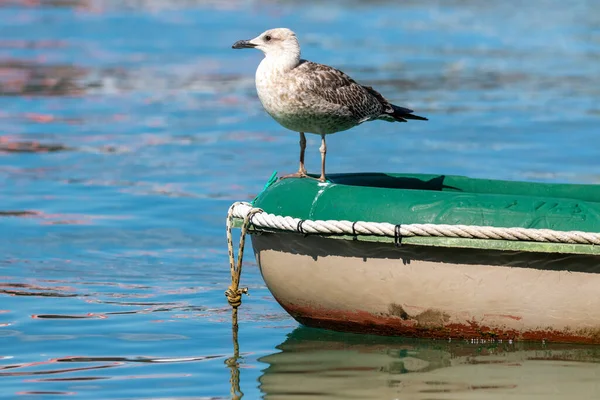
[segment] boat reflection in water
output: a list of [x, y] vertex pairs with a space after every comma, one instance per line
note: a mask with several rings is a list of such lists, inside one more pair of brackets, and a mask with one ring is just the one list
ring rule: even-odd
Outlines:
[[280, 352], [258, 359], [268, 365], [259, 379], [261, 390], [267, 399], [400, 399], [528, 399], [532, 398], [557, 399], [571, 398], [584, 399], [600, 398], [600, 347], [595, 346], [522, 342], [502, 342], [422, 340], [347, 334], [302, 327], [293, 331], [278, 348]]

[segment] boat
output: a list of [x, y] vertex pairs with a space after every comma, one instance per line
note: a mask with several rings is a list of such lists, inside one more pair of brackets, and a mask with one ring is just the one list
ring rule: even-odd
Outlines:
[[388, 173], [342, 173], [329, 175], [326, 183], [308, 178], [272, 179], [251, 203], [233, 203], [229, 215], [234, 227], [243, 227], [243, 234], [249, 233], [255, 258], [267, 287], [281, 307], [302, 325], [336, 331], [380, 335], [443, 339], [539, 341], [567, 343], [600, 343], [600, 185], [497, 180], [448, 175]]

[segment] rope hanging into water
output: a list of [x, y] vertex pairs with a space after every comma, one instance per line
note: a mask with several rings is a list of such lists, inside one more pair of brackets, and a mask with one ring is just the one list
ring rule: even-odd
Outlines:
[[249, 207], [241, 218], [243, 218], [243, 225], [242, 225], [238, 251], [237, 263], [234, 254], [232, 232], [232, 222], [235, 214], [233, 208], [249, 203], [235, 202], [229, 209], [227, 217], [226, 226], [228, 252], [230, 265], [231, 283], [225, 294], [229, 303], [232, 307], [234, 311], [236, 325], [237, 323], [237, 308], [241, 305], [241, 301], [242, 294], [248, 294], [248, 288], [239, 288], [240, 279], [242, 270], [242, 261], [246, 234], [253, 216], [258, 213], [262, 213], [262, 209]]
[[242, 302], [241, 298], [243, 294], [248, 294], [248, 288], [239, 288], [242, 269], [243, 254], [245, 243], [245, 238], [253, 216], [263, 210], [250, 207], [243, 217], [243, 222], [239, 244], [237, 262], [234, 253], [232, 231], [232, 223], [234, 216], [233, 210], [237, 205], [246, 203], [234, 203], [230, 208], [227, 215], [226, 228], [228, 251], [230, 266], [231, 280], [231, 284], [225, 292], [228, 302], [232, 308], [232, 337], [234, 352], [232, 356], [224, 362], [230, 370], [230, 390], [231, 398], [237, 400], [243, 398], [243, 393], [240, 388], [240, 375], [238, 358], [240, 359], [238, 339], [238, 308]]
[[[536, 229], [515, 227], [509, 228], [485, 226], [434, 224], [398, 224], [360, 221], [316, 220], [305, 220], [288, 216], [282, 216], [266, 213], [246, 202], [236, 202], [229, 208], [228, 223], [234, 218], [244, 218], [242, 237], [248, 229], [249, 213], [253, 216], [252, 225], [256, 228], [266, 228], [310, 234], [343, 234], [355, 237], [361, 235], [385, 236], [400, 239], [404, 237], [440, 237], [520, 241], [600, 245], [600, 233], [594, 233], [578, 231], [557, 231], [549, 229]], [[232, 258], [232, 246], [230, 252], [230, 261]]]
[[240, 387], [240, 377], [239, 362], [240, 356], [239, 349], [237, 313], [232, 310], [232, 333], [233, 351], [233, 355], [225, 360], [225, 365], [230, 369], [230, 394], [232, 400], [240, 400], [244, 395]]

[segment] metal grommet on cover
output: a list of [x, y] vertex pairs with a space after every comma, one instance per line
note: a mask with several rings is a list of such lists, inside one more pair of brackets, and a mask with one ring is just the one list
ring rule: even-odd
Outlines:
[[401, 245], [402, 239], [401, 228], [401, 224], [397, 224], [396, 226], [395, 224], [394, 235], [394, 242], [396, 247], [402, 246]]
[[301, 219], [298, 223], [297, 227], [297, 231], [302, 234], [306, 234], [305, 233], [303, 229], [302, 225], [304, 222], [305, 221]]

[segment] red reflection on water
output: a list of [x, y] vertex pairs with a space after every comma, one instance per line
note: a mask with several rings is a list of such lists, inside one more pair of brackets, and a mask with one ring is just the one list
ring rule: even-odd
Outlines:
[[218, 99], [219, 103], [226, 105], [232, 105], [239, 104], [242, 102], [239, 96], [223, 96]]
[[48, 65], [43, 63], [45, 56], [41, 55], [36, 61], [14, 60], [9, 60], [0, 62], [0, 95], [38, 95], [69, 96], [82, 94], [84, 90], [83, 86], [78, 81], [87, 74], [87, 70], [78, 66], [68, 65]]
[[25, 113], [25, 118], [29, 119], [35, 122], [43, 123], [47, 123], [52, 122], [55, 120], [55, 116], [51, 114], [43, 114], [29, 113]]
[[62, 144], [44, 144], [37, 141], [16, 141], [0, 140], [0, 154], [5, 153], [47, 153], [65, 151], [70, 149]]
[[48, 214], [42, 211], [32, 210], [10, 210], [8, 211], [0, 211], [0, 217], [16, 217], [38, 219], [40, 219], [40, 225], [91, 225], [98, 220], [124, 220], [133, 218], [132, 216], [126, 215], [116, 215], [110, 216], [102, 215], [80, 214], [69, 214], [65, 213], [57, 214]]
[[126, 114], [115, 114], [112, 116], [112, 120], [116, 122], [120, 122], [124, 121], [132, 119], [130, 118], [132, 117]]
[[17, 6], [29, 8], [44, 7], [54, 7], [73, 8], [77, 9], [82, 8], [86, 9], [91, 6], [90, 1], [88, 0], [0, 0], [0, 7], [5, 6]]
[[0, 5], [16, 6], [33, 7], [40, 6], [41, 4], [41, 0], [2, 0], [4, 1], [0, 1]]

